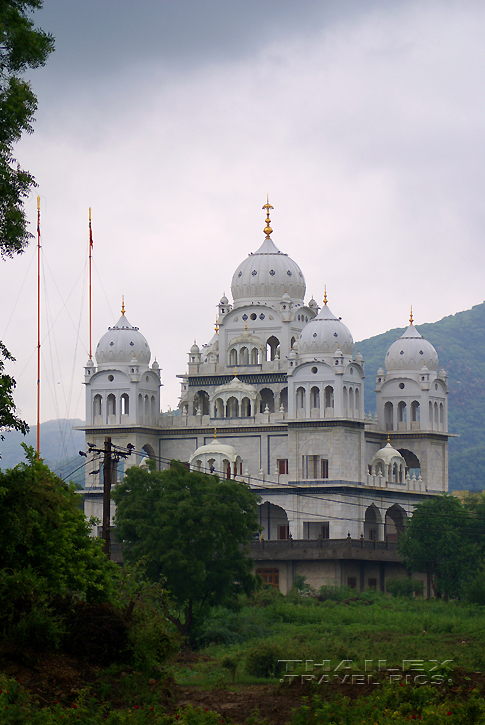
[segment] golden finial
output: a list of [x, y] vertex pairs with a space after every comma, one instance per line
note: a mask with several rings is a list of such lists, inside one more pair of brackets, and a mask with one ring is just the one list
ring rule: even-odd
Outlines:
[[91, 207], [89, 207], [89, 222], [91, 222]]
[[247, 324], [247, 320], [245, 320], [245, 331], [249, 330], [248, 329]]
[[275, 209], [274, 208], [269, 202], [269, 198], [267, 194], [267, 201], [265, 205], [263, 205], [262, 210], [266, 209], [266, 226], [263, 231], [266, 235], [266, 238], [269, 238], [273, 230], [270, 226], [271, 218], [270, 220], [269, 210]]
[[390, 444], [390, 436], [388, 432], [387, 440], [387, 444]]
[[413, 323], [413, 319], [412, 304], [411, 306], [410, 313], [410, 317], [409, 322], [411, 326]]
[[124, 296], [123, 294], [122, 296], [122, 300], [121, 313], [123, 317], [125, 314]]
[[324, 296], [323, 300], [324, 306], [327, 306], [327, 299], [326, 284], [324, 287]]
[[215, 426], [214, 431], [214, 439], [217, 439], [217, 429]]
[[216, 316], [215, 327], [215, 331], [217, 335], [219, 331], [218, 319]]
[[40, 196], [37, 196], [37, 210], [40, 211]]
[[237, 375], [237, 365], [234, 370], [234, 376], [236, 379]]

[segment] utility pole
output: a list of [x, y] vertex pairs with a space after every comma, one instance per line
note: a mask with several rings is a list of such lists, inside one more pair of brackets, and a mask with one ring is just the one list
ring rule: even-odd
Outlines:
[[103, 475], [104, 482], [103, 493], [102, 533], [102, 537], [104, 541], [104, 552], [108, 559], [110, 559], [110, 497], [112, 481], [112, 467], [111, 444], [111, 437], [107, 436], [104, 443], [104, 452]]

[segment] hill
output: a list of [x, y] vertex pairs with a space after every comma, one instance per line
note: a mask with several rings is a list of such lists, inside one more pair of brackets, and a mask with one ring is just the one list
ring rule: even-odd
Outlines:
[[[467, 310], [444, 318], [436, 322], [417, 325], [419, 332], [433, 344], [448, 375], [449, 395], [449, 432], [461, 436], [449, 440], [449, 490], [484, 490], [485, 484], [485, 302]], [[383, 365], [387, 349], [407, 328], [398, 328], [356, 343], [365, 360], [366, 379], [365, 394], [365, 412], [375, 412], [374, 377], [379, 365]]]
[[[81, 431], [74, 431], [72, 427], [84, 424], [80, 419], [58, 419], [45, 422], [40, 425], [41, 456], [53, 471], [57, 473], [61, 478], [71, 480], [84, 486], [84, 469], [80, 467], [86, 459], [80, 459], [79, 450], [85, 450], [84, 435]], [[37, 436], [37, 426], [32, 426], [29, 433], [25, 436], [15, 430], [4, 434], [4, 440], [0, 442], [0, 468], [5, 470], [13, 467], [25, 459], [24, 452], [20, 444], [24, 443], [35, 448]]]

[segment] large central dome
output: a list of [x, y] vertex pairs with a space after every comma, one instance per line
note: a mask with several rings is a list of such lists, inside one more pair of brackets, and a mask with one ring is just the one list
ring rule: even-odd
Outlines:
[[255, 253], [251, 253], [237, 268], [232, 279], [231, 290], [235, 306], [260, 302], [278, 303], [285, 292], [290, 296], [293, 302], [303, 304], [306, 288], [305, 281], [301, 269], [288, 255], [281, 252], [276, 246], [270, 236], [272, 230], [269, 224], [269, 209], [273, 207], [267, 203], [263, 208], [268, 210], [265, 229], [266, 237], [260, 247]]

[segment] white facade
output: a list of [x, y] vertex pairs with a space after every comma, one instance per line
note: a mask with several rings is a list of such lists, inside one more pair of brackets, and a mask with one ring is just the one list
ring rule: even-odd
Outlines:
[[[232, 305], [224, 295], [220, 300], [217, 329], [208, 343], [190, 347], [187, 372], [181, 375], [181, 396], [178, 414], [160, 415], [160, 376], [157, 362], [150, 365], [150, 351], [145, 337], [123, 316], [102, 338], [96, 352], [96, 365], [90, 361], [85, 368], [87, 440], [100, 443], [107, 434], [117, 446], [135, 445], [135, 451], [126, 465], [140, 463], [143, 455], [151, 455], [163, 469], [172, 458], [186, 461], [193, 469], [220, 472], [248, 483], [261, 493], [261, 523], [265, 539], [363, 538], [373, 540], [394, 540], [422, 496], [447, 492], [447, 386], [445, 370], [439, 370], [437, 353], [411, 322], [405, 333], [391, 346], [376, 376], [376, 415], [371, 417], [364, 412], [364, 359], [356, 353], [350, 329], [328, 308], [326, 292], [321, 310], [313, 299], [305, 305], [305, 280], [299, 266], [272, 241], [268, 203], [264, 243], [238, 266], [232, 278]], [[92, 492], [99, 490], [100, 481], [87, 473], [87, 484]]]

